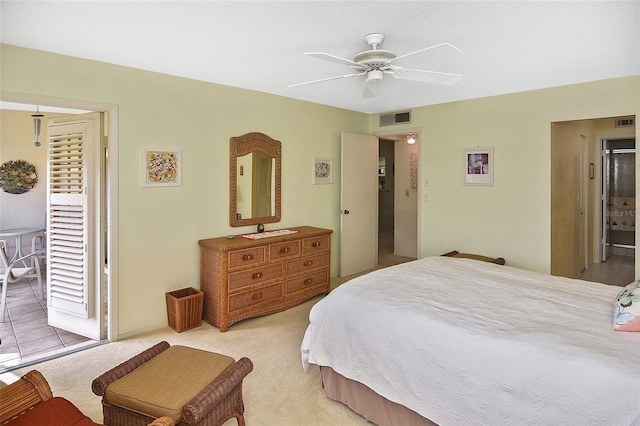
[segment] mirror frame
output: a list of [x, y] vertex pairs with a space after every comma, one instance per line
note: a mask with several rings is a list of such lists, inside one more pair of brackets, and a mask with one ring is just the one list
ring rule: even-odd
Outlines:
[[[238, 137], [230, 138], [229, 200], [229, 223], [231, 227], [236, 227], [279, 222], [281, 218], [281, 142], [261, 133], [255, 132], [251, 132]], [[275, 211], [273, 216], [260, 217], [243, 219], [237, 219], [237, 158], [256, 151], [260, 152], [267, 156], [275, 159]]]

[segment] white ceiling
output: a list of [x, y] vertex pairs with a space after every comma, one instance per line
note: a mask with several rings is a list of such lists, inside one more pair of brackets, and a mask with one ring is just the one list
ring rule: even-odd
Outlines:
[[[0, 5], [0, 42], [9, 44], [249, 89], [362, 112], [373, 113], [624, 76], [640, 74], [640, 2], [636, 1], [441, 1], [167, 1], [82, 1], [2, 1]], [[384, 32], [386, 39], [381, 47], [400, 55], [445, 42], [452, 43], [464, 52], [455, 60], [431, 64], [432, 70], [465, 74], [456, 86], [441, 86], [401, 80], [386, 76], [377, 97], [366, 99], [361, 96], [364, 77], [334, 80], [313, 85], [289, 88], [290, 84], [344, 74], [352, 71], [346, 66], [305, 56], [304, 52], [319, 51], [350, 59], [356, 54], [369, 48], [362, 37], [371, 32]]]

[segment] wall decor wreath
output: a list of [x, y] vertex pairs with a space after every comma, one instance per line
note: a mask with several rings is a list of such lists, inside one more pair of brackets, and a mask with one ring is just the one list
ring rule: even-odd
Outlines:
[[32, 189], [39, 179], [36, 172], [35, 166], [24, 160], [11, 160], [0, 165], [0, 187], [6, 192], [12, 194], [22, 194]]

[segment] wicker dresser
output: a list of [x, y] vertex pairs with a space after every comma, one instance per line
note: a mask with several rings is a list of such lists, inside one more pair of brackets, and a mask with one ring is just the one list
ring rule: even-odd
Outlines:
[[211, 324], [219, 327], [222, 332], [227, 331], [229, 325], [241, 320], [288, 309], [316, 295], [330, 293], [330, 263], [331, 235], [333, 230], [304, 226], [291, 228], [283, 232], [296, 231], [283, 235], [277, 235], [283, 231], [268, 231], [265, 238], [249, 239], [239, 235], [232, 239], [224, 237], [200, 240], [201, 254], [201, 290], [204, 294], [203, 317]]

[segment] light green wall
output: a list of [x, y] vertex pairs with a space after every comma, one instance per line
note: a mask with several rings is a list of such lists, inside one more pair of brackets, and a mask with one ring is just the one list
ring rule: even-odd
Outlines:
[[[629, 77], [424, 107], [412, 109], [412, 124], [398, 127], [399, 132], [403, 127], [420, 130], [420, 192], [423, 200], [425, 191], [430, 194], [431, 202], [422, 201], [419, 209], [420, 257], [439, 254], [452, 250], [505, 257], [509, 265], [548, 273], [550, 269], [551, 151], [551, 122], [560, 121], [634, 115], [640, 115], [640, 76]], [[463, 186], [463, 148], [493, 146], [495, 150], [494, 187]], [[377, 128], [378, 115], [370, 117], [371, 132], [385, 131], [389, 128]], [[423, 182], [428, 179], [431, 185], [426, 189]]]
[[[6, 92], [40, 95], [115, 104], [119, 105], [119, 232], [116, 252], [119, 262], [118, 322], [119, 335], [126, 335], [166, 325], [165, 292], [188, 286], [199, 287], [199, 239], [254, 231], [254, 227], [232, 228], [228, 226], [228, 208], [229, 138], [253, 131], [262, 132], [282, 142], [282, 221], [267, 228], [309, 225], [334, 229], [332, 271], [338, 268], [339, 178], [330, 185], [312, 185], [312, 162], [314, 156], [334, 158], [335, 171], [340, 167], [340, 131], [366, 133], [368, 129], [367, 115], [256, 92], [10, 46], [1, 44], [0, 88]], [[182, 150], [183, 171], [181, 187], [141, 188], [141, 151], [143, 147], [178, 148]]]
[[[278, 228], [307, 224], [334, 229], [332, 264], [333, 273], [338, 270], [339, 176], [329, 185], [311, 185], [311, 165], [313, 157], [333, 157], [334, 170], [340, 170], [340, 132], [369, 133], [388, 132], [390, 128], [378, 128], [378, 115], [367, 115], [260, 93], [2, 45], [1, 50], [0, 87], [5, 91], [119, 104], [119, 249], [119, 334], [131, 334], [166, 324], [164, 292], [186, 286], [198, 286], [199, 273], [198, 239], [254, 230], [250, 228], [231, 229], [228, 224], [228, 138], [256, 130], [283, 142], [283, 213]], [[445, 104], [414, 108], [411, 126], [395, 126], [393, 131], [420, 130], [420, 200], [427, 189], [432, 202], [419, 201], [419, 257], [455, 250], [505, 257], [510, 265], [546, 272], [550, 270], [551, 122], [640, 114], [640, 76], [624, 78]], [[146, 147], [181, 147], [184, 167], [183, 186], [175, 188], [140, 188], [140, 150]], [[462, 148], [492, 145], [495, 149], [495, 184], [492, 188], [463, 186]], [[428, 188], [423, 187], [424, 179], [431, 181]]]

